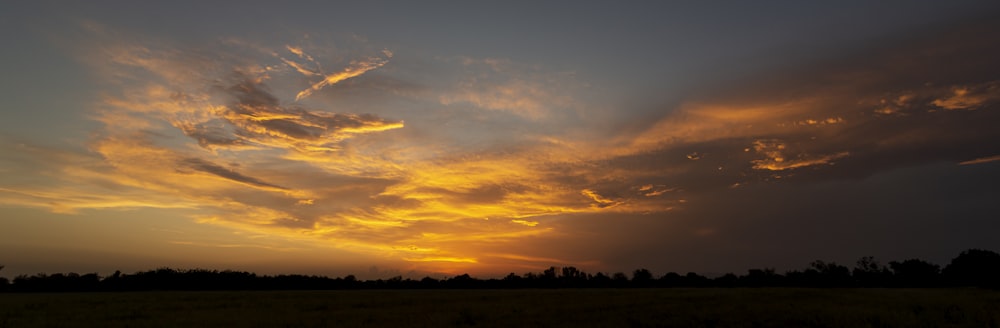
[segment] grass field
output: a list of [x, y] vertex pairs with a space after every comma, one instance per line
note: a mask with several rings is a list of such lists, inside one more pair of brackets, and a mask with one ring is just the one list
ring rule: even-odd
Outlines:
[[592, 289], [570, 290], [416, 290], [173, 292], [10, 294], [0, 294], [0, 327], [316, 327], [431, 327], [454, 326], [509, 327], [790, 327], [1000, 327], [1000, 292], [974, 289]]

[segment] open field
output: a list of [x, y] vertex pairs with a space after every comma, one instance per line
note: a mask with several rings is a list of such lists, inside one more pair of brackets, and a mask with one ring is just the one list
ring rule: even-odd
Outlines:
[[196, 326], [289, 327], [312, 326], [357, 327], [366, 326], [411, 327], [467, 326], [498, 327], [531, 326], [620, 327], [670, 326], [675, 327], [764, 327], [779, 326], [816, 327], [1000, 327], [1000, 292], [973, 289], [582, 289], [560, 290], [367, 290], [343, 291], [171, 292], [0, 294], [0, 327], [189, 327]]

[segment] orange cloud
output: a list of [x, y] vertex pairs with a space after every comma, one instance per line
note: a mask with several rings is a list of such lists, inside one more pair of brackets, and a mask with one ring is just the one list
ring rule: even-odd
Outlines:
[[590, 189], [581, 189], [581, 194], [589, 198], [594, 201], [593, 207], [600, 208], [607, 208], [617, 206], [622, 204], [622, 202], [607, 198], [599, 194], [595, 191]]
[[675, 191], [675, 188], [667, 188], [663, 185], [659, 185], [655, 186], [651, 184], [647, 184], [642, 186], [637, 189], [644, 196], [649, 197], [653, 197], [662, 195], [668, 192]]
[[[115, 41], [103, 46], [94, 60], [108, 89], [91, 117], [104, 125], [93, 133], [88, 155], [57, 156], [29, 153], [22, 168], [5, 174], [0, 183], [0, 202], [67, 212], [94, 209], [132, 208], [183, 209], [196, 221], [256, 236], [275, 236], [292, 242], [261, 245], [290, 252], [303, 247], [344, 250], [370, 258], [389, 259], [412, 268], [448, 271], [499, 265], [546, 266], [555, 263], [579, 264], [557, 255], [538, 255], [529, 249], [538, 239], [564, 235], [566, 218], [595, 217], [611, 212], [624, 216], [666, 212], [706, 201], [705, 191], [748, 185], [754, 177], [795, 174], [896, 145], [870, 141], [870, 134], [907, 142], [924, 131], [880, 123], [905, 124], [900, 119], [927, 119], [928, 115], [979, 114], [985, 111], [953, 111], [986, 107], [995, 101], [995, 83], [871, 89], [872, 81], [841, 81], [817, 74], [805, 80], [823, 80], [821, 87], [777, 85], [745, 97], [719, 93], [664, 108], [657, 119], [634, 119], [617, 126], [593, 115], [610, 110], [585, 106], [588, 91], [571, 72], [551, 72], [507, 60], [466, 58], [437, 62], [456, 71], [425, 79], [422, 94], [379, 93], [376, 98], [341, 94], [311, 99], [309, 108], [295, 103], [333, 85], [362, 89], [368, 84], [341, 83], [385, 66], [394, 55], [390, 52], [332, 64], [323, 61], [347, 55], [281, 44], [273, 48], [230, 41], [214, 55], [161, 43], [127, 44]], [[37, 186], [12, 179], [46, 161], [57, 182]], [[251, 242], [206, 243], [175, 239], [180, 244], [213, 247], [256, 247]], [[371, 115], [347, 106], [373, 102]], [[960, 162], [964, 165], [994, 161], [996, 156]], [[408, 103], [407, 108], [378, 107]], [[342, 67], [331, 73], [322, 67]], [[495, 252], [516, 245], [518, 250]]]
[[766, 158], [751, 161], [754, 169], [775, 171], [779, 171], [824, 164], [832, 164], [832, 160], [838, 159], [848, 156], [850, 152], [840, 152], [828, 155], [813, 156], [805, 153], [800, 153], [792, 157], [786, 155], [789, 151], [784, 143], [778, 140], [755, 140], [753, 146], [754, 150], [759, 154], [764, 155]]
[[731, 138], [737, 138], [786, 131], [790, 128], [784, 126], [784, 122], [793, 121], [792, 117], [801, 117], [826, 106], [822, 97], [804, 98], [782, 103], [747, 105], [722, 105], [691, 103], [684, 105], [639, 134], [617, 141], [623, 147], [616, 147], [618, 155], [644, 152], [679, 145]]
[[329, 74], [325, 74], [322, 80], [313, 84], [308, 88], [301, 91], [296, 95], [295, 100], [298, 101], [327, 86], [333, 85], [339, 82], [362, 75], [367, 72], [385, 65], [392, 56], [392, 52], [385, 50], [383, 53], [384, 57], [372, 57], [352, 62], [341, 71]]
[[537, 226], [540, 223], [536, 221], [521, 220], [517, 219], [514, 219], [510, 222], [523, 225], [531, 227]]
[[989, 102], [994, 102], [1000, 99], [1000, 83], [995, 82], [969, 86], [955, 86], [951, 88], [950, 94], [940, 98], [935, 99], [931, 103], [936, 106], [948, 110], [975, 109]]
[[[279, 57], [276, 51], [254, 47], [263, 62], [216, 60], [228, 56], [205, 56], [185, 51], [159, 50], [151, 46], [114, 45], [118, 55], [97, 63], [101, 72], [105, 72], [116, 89], [102, 100], [92, 117], [104, 124], [89, 146], [95, 155], [90, 158], [101, 170], [77, 170], [59, 179], [86, 179], [85, 188], [98, 181], [110, 189], [44, 190], [2, 185], [3, 202], [69, 212], [90, 208], [183, 208], [198, 223], [214, 225], [257, 236], [273, 236], [297, 245], [293, 247], [279, 240], [272, 244], [173, 240], [177, 245], [229, 248], [263, 248], [294, 252], [304, 247], [331, 248], [410, 263], [424, 269], [447, 270], [458, 265], [491, 265], [482, 261], [510, 261], [481, 255], [484, 251], [555, 231], [544, 223], [552, 215], [592, 212], [613, 207], [626, 210], [626, 206], [604, 202], [600, 207], [579, 192], [584, 185], [601, 181], [601, 176], [569, 183], [555, 179], [564, 174], [588, 174], [587, 155], [571, 148], [581, 145], [545, 136], [530, 136], [523, 147], [500, 153], [473, 153], [459, 146], [422, 144], [422, 140], [403, 140], [385, 132], [404, 128], [403, 122], [369, 114], [335, 113], [287, 104], [282, 95], [292, 95], [298, 101], [316, 91], [383, 66], [393, 54], [356, 61], [340, 72], [324, 75], [318, 60], [322, 58], [297, 47], [285, 46], [293, 59]], [[505, 96], [525, 96], [527, 100], [500, 106], [500, 98], [476, 104], [486, 109], [526, 108], [525, 117], [569, 106], [542, 82], [505, 74], [510, 89], [499, 88]], [[291, 76], [324, 76], [307, 89], [288, 93]], [[106, 195], [104, 199], [66, 197], [72, 193]], [[483, 62], [503, 70], [505, 63]]]

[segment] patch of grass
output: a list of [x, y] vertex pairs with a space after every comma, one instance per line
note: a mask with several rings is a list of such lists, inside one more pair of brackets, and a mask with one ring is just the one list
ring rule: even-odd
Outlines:
[[573, 289], [551, 290], [392, 290], [205, 292], [60, 293], [46, 294], [0, 294], [0, 327], [176, 327], [232, 326], [241, 327], [319, 327], [326, 326], [349, 327], [376, 326], [409, 327], [472, 326], [479, 327], [542, 326], [605, 327], [907, 327], [1000, 327], [1000, 292], [974, 289]]

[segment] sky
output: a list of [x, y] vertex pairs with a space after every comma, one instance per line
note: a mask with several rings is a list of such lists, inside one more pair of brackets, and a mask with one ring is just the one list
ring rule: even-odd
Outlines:
[[886, 262], [918, 257], [941, 265], [968, 248], [1000, 250], [1000, 127], [1000, 2], [990, 1], [531, 2], [127, 1], [23, 1], [0, 4], [0, 70], [0, 266], [0, 277], [45, 272], [131, 272], [162, 267], [248, 270], [262, 274], [301, 273], [368, 278], [470, 275], [491, 277], [540, 271], [551, 266], [574, 266], [588, 272], [743, 272], [751, 268], [801, 269], [816, 259], [850, 265], [864, 255]]

